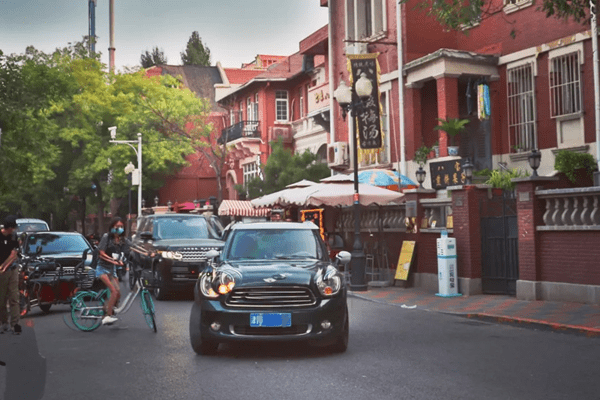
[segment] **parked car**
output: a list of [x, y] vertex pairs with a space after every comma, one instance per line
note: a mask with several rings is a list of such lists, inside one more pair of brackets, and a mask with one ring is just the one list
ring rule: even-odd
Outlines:
[[316, 345], [329, 346], [332, 351], [343, 352], [347, 349], [349, 334], [349, 324], [346, 287], [343, 276], [337, 267], [350, 261], [350, 253], [343, 251], [338, 254], [334, 263], [330, 260], [326, 246], [319, 233], [319, 228], [311, 222], [264, 222], [231, 224], [227, 228], [227, 236], [222, 251], [211, 251], [207, 255], [210, 261], [206, 269], [200, 274], [194, 290], [194, 303], [191, 310], [189, 330], [192, 349], [199, 354], [211, 354], [217, 351], [219, 343], [251, 341], [307, 341]]
[[16, 220], [17, 226], [16, 233], [18, 235], [24, 232], [50, 231], [48, 224], [44, 220], [32, 218], [19, 218]]
[[133, 245], [142, 247], [151, 253], [155, 253], [161, 257], [151, 258], [131, 251], [131, 261], [145, 269], [153, 269], [155, 276], [156, 287], [153, 292], [158, 300], [162, 300], [168, 297], [169, 293], [178, 289], [191, 291], [197, 279], [199, 272], [206, 267], [206, 253], [211, 250], [220, 250], [223, 246], [220, 233], [215, 227], [215, 223], [211, 216], [194, 214], [170, 214], [154, 214], [141, 217], [138, 226], [138, 230], [132, 239]]

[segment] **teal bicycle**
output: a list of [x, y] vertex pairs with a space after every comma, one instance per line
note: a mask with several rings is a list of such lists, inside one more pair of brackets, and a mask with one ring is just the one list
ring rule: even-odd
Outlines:
[[[101, 326], [104, 315], [105, 317], [104, 304], [107, 300], [110, 292], [107, 288], [99, 291], [80, 291], [71, 299], [71, 318], [74, 325], [81, 331], [89, 332], [94, 330]], [[140, 295], [140, 304], [146, 322], [151, 329], [156, 333], [157, 329], [154, 303], [148, 289], [154, 287], [154, 279], [145, 279], [145, 276], [152, 277], [151, 271], [143, 271], [130, 269], [130, 273], [134, 274], [135, 285], [122, 302], [120, 306], [114, 309], [115, 315], [120, 315], [126, 313], [130, 308], [137, 296]], [[150, 272], [147, 274], [142, 274], [142, 272]]]

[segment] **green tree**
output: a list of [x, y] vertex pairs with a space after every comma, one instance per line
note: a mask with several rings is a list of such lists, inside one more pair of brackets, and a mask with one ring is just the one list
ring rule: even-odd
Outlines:
[[167, 64], [167, 58], [165, 55], [163, 50], [156, 46], [152, 49], [152, 53], [147, 50], [141, 54], [140, 63], [143, 68], [149, 68], [153, 66], [158, 65]]
[[[491, 0], [454, 0], [450, 1], [432, 0], [418, 0], [417, 7], [427, 12], [427, 14], [432, 16], [442, 25], [447, 28], [468, 34], [468, 30], [463, 29], [464, 27], [491, 17], [499, 13], [503, 12], [504, 3]], [[589, 22], [589, 18], [590, 2], [586, 0], [542, 0], [537, 10], [545, 13], [547, 17], [553, 16], [560, 19], [565, 19], [573, 18], [574, 21], [586, 24]], [[409, 0], [401, 0], [404, 4]], [[511, 35], [516, 35], [513, 29]]]
[[247, 186], [237, 185], [236, 188], [239, 192], [247, 192], [250, 198], [255, 198], [284, 189], [289, 184], [305, 179], [317, 182], [321, 179], [331, 175], [331, 171], [327, 164], [317, 162], [317, 155], [311, 153], [307, 150], [300, 154], [293, 154], [291, 150], [285, 148], [281, 140], [270, 143], [272, 152], [264, 166], [264, 180], [256, 178], [248, 182]]
[[202, 43], [202, 40], [199, 35], [197, 31], [194, 31], [188, 41], [185, 51], [180, 53], [183, 65], [196, 65], [211, 66], [211, 60], [210, 49]]

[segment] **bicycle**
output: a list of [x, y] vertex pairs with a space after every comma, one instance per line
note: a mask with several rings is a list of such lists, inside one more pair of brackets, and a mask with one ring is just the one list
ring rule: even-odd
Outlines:
[[[80, 291], [72, 298], [71, 305], [71, 318], [74, 325], [80, 330], [86, 332], [90, 332], [98, 328], [102, 323], [102, 319], [105, 315], [104, 304], [108, 300], [109, 290], [106, 288], [97, 292], [92, 290], [86, 291]], [[140, 304], [147, 324], [156, 334], [157, 328], [155, 317], [155, 310], [154, 303], [148, 289], [155, 285], [151, 269], [143, 271], [139, 270], [129, 272], [134, 274], [135, 280], [134, 290], [130, 291], [120, 306], [114, 309], [115, 314], [124, 314], [129, 310], [136, 297], [140, 294]], [[144, 272], [147, 272], [148, 276], [144, 276]]]

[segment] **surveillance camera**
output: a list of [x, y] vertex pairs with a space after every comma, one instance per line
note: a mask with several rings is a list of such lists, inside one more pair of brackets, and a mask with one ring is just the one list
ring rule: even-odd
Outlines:
[[111, 138], [112, 140], [116, 139], [116, 131], [117, 127], [115, 126], [111, 127], [108, 128], [108, 129], [110, 132]]

